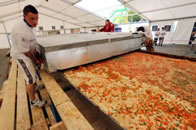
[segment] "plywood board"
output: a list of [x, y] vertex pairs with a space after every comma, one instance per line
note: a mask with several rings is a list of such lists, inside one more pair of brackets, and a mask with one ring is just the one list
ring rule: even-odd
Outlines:
[[62, 121], [50, 127], [50, 130], [67, 130], [66, 127], [65, 127], [63, 122]]
[[47, 101], [47, 104], [45, 105], [46, 113], [47, 111], [49, 121], [51, 125], [57, 124], [56, 123], [56, 121], [50, 107], [51, 103], [51, 102], [50, 98], [46, 89], [45, 88], [41, 90], [40, 89], [40, 93], [42, 97], [42, 99]]
[[17, 93], [17, 112], [16, 117], [17, 115], [16, 122], [16, 129], [18, 130], [23, 129], [27, 130], [25, 129], [29, 129], [31, 128], [30, 119], [29, 113], [27, 96], [24, 77], [22, 70], [19, 68], [18, 67], [18, 72]]
[[3, 84], [3, 86], [1, 90], [0, 91], [0, 109], [1, 107], [1, 106], [3, 99], [5, 87], [7, 86], [7, 79]]
[[0, 112], [0, 130], [12, 130], [14, 129], [15, 117], [15, 109], [16, 93], [16, 82], [17, 70], [17, 66], [15, 62], [13, 60], [9, 76], [7, 87], [5, 89], [4, 97], [2, 105]]
[[57, 105], [57, 110], [65, 125], [68, 130], [91, 130], [93, 129], [91, 125], [89, 123], [78, 110], [71, 101], [68, 101], [64, 103], [58, 106]]
[[46, 72], [45, 71], [41, 71], [40, 74], [42, 78], [44, 84], [49, 94], [53, 101], [55, 106], [59, 106], [58, 105], [70, 100], [69, 98], [64, 92], [54, 79], [53, 77]]
[[[35, 108], [31, 107], [32, 115], [33, 123], [33, 127], [36, 128], [40, 126], [41, 128], [44, 127], [42, 128], [47, 129], [47, 125], [43, 112], [43, 110], [39, 108]], [[36, 93], [35, 95], [38, 100], [38, 96]]]

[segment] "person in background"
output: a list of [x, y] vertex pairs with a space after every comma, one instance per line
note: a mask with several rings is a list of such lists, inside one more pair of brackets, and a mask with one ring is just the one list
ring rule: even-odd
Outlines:
[[191, 49], [192, 50], [194, 50], [194, 46], [196, 43], [196, 32], [192, 32], [193, 39], [192, 37], [191, 42], [191, 46], [192, 44]]
[[41, 101], [35, 98], [35, 87], [36, 75], [35, 66], [40, 66], [40, 61], [37, 59], [36, 54], [38, 53], [36, 49], [37, 44], [36, 43], [36, 39], [34, 29], [34, 27], [36, 27], [38, 23], [38, 18], [39, 18], [37, 9], [31, 5], [28, 5], [24, 7], [23, 12], [23, 17], [25, 18], [18, 23], [12, 28], [11, 37], [12, 42], [11, 51], [11, 56], [16, 62], [23, 72], [24, 73], [24, 77], [26, 81], [26, 90], [29, 97], [31, 101], [31, 106], [34, 107], [39, 108], [43, 107], [46, 103], [46, 101]]
[[163, 44], [164, 38], [166, 34], [165, 29], [163, 26], [161, 31], [160, 31], [159, 44], [161, 47]]
[[189, 45], [192, 46], [192, 42], [194, 39], [194, 31], [191, 33], [191, 37], [189, 41]]
[[157, 42], [159, 38], [160, 34], [160, 28], [158, 28], [155, 34], [154, 41], [155, 46], [157, 46]]
[[142, 34], [145, 36], [145, 42], [146, 50], [149, 51], [154, 52], [154, 47], [152, 38], [152, 34], [149, 28], [148, 27], [144, 27], [142, 26], [137, 28], [137, 33]]
[[101, 32], [114, 32], [114, 27], [113, 23], [109, 22], [111, 21], [107, 19], [105, 22], [105, 26], [98, 31]]

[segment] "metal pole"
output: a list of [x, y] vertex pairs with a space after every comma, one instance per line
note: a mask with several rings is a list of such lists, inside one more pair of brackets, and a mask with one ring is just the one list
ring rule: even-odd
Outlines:
[[8, 42], [11, 49], [11, 44], [9, 38], [7, 30], [4, 22], [2, 20], [2, 23], [4, 27], [5, 33], [6, 33]]

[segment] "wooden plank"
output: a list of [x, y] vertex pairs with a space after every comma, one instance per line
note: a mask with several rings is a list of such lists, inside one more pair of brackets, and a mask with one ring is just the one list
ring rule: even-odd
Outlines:
[[[42, 129], [40, 130], [44, 130], [48, 129], [48, 128], [43, 112], [43, 110], [39, 108], [35, 108], [31, 107], [32, 116], [33, 122], [33, 128], [37, 128], [41, 127]], [[38, 97], [37, 92], [35, 95], [38, 100]]]
[[42, 100], [46, 100], [47, 102], [48, 103], [44, 106], [47, 107], [45, 106], [49, 107], [51, 103], [49, 95], [46, 89], [47, 88], [44, 88], [40, 90], [39, 91], [42, 98]]
[[7, 85], [7, 81], [8, 80], [4, 81], [2, 88], [0, 92], [0, 107], [1, 109], [2, 100], [3, 102], [4, 91]]
[[47, 104], [45, 105], [46, 113], [47, 111], [49, 121], [51, 125], [57, 124], [56, 123], [56, 121], [54, 116], [52, 112], [50, 107], [51, 103], [49, 95], [46, 89], [45, 88], [41, 90], [40, 89], [40, 93], [42, 97], [42, 99], [47, 101]]
[[46, 111], [48, 115], [48, 119], [49, 119], [51, 125], [53, 125], [57, 123], [53, 114], [50, 107], [46, 107]]
[[83, 116], [79, 111], [74, 105], [71, 101], [68, 101], [62, 104], [57, 106], [57, 110], [59, 113], [59, 114], [63, 121], [67, 129], [68, 130], [93, 130], [92, 126], [89, 123]]
[[51, 130], [67, 130], [63, 122], [62, 121], [54, 125], [49, 128]]
[[37, 85], [42, 86], [43, 85], [43, 81], [38, 79], [37, 77], [36, 81]]
[[46, 122], [40, 122], [40, 123], [36, 125], [32, 125], [34, 126], [30, 129], [33, 130], [48, 130], [48, 128], [46, 126]]
[[12, 64], [8, 80], [7, 87], [5, 89], [4, 93], [4, 97], [0, 112], [0, 130], [13, 130], [15, 126], [15, 109], [16, 93], [16, 82], [17, 70], [17, 66], [15, 62], [13, 60]]
[[52, 99], [55, 106], [59, 106], [58, 105], [70, 100], [68, 96], [66, 95], [65, 94], [61, 87], [58, 84], [51, 75], [50, 75], [46, 72], [45, 71], [41, 71], [40, 74], [44, 84], [49, 94]]
[[26, 130], [31, 128], [29, 113], [28, 104], [26, 89], [25, 84], [24, 76], [22, 71], [19, 67], [18, 69], [17, 91], [17, 111], [16, 118], [17, 116], [16, 121], [16, 129], [19, 130]]
[[43, 82], [44, 83], [47, 90], [52, 99], [55, 106], [60, 116], [64, 123], [66, 128], [69, 130], [89, 130], [93, 129], [89, 123], [78, 110], [70, 100], [68, 96], [64, 92], [56, 82], [53, 77], [44, 71], [40, 72]]

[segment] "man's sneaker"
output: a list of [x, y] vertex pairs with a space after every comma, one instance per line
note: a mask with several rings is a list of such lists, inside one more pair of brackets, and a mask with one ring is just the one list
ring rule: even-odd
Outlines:
[[47, 102], [45, 100], [41, 101], [36, 99], [35, 100], [31, 102], [31, 106], [35, 108], [42, 108]]
[[36, 85], [35, 83], [35, 92], [36, 92], [44, 88], [44, 86], [42, 85]]

